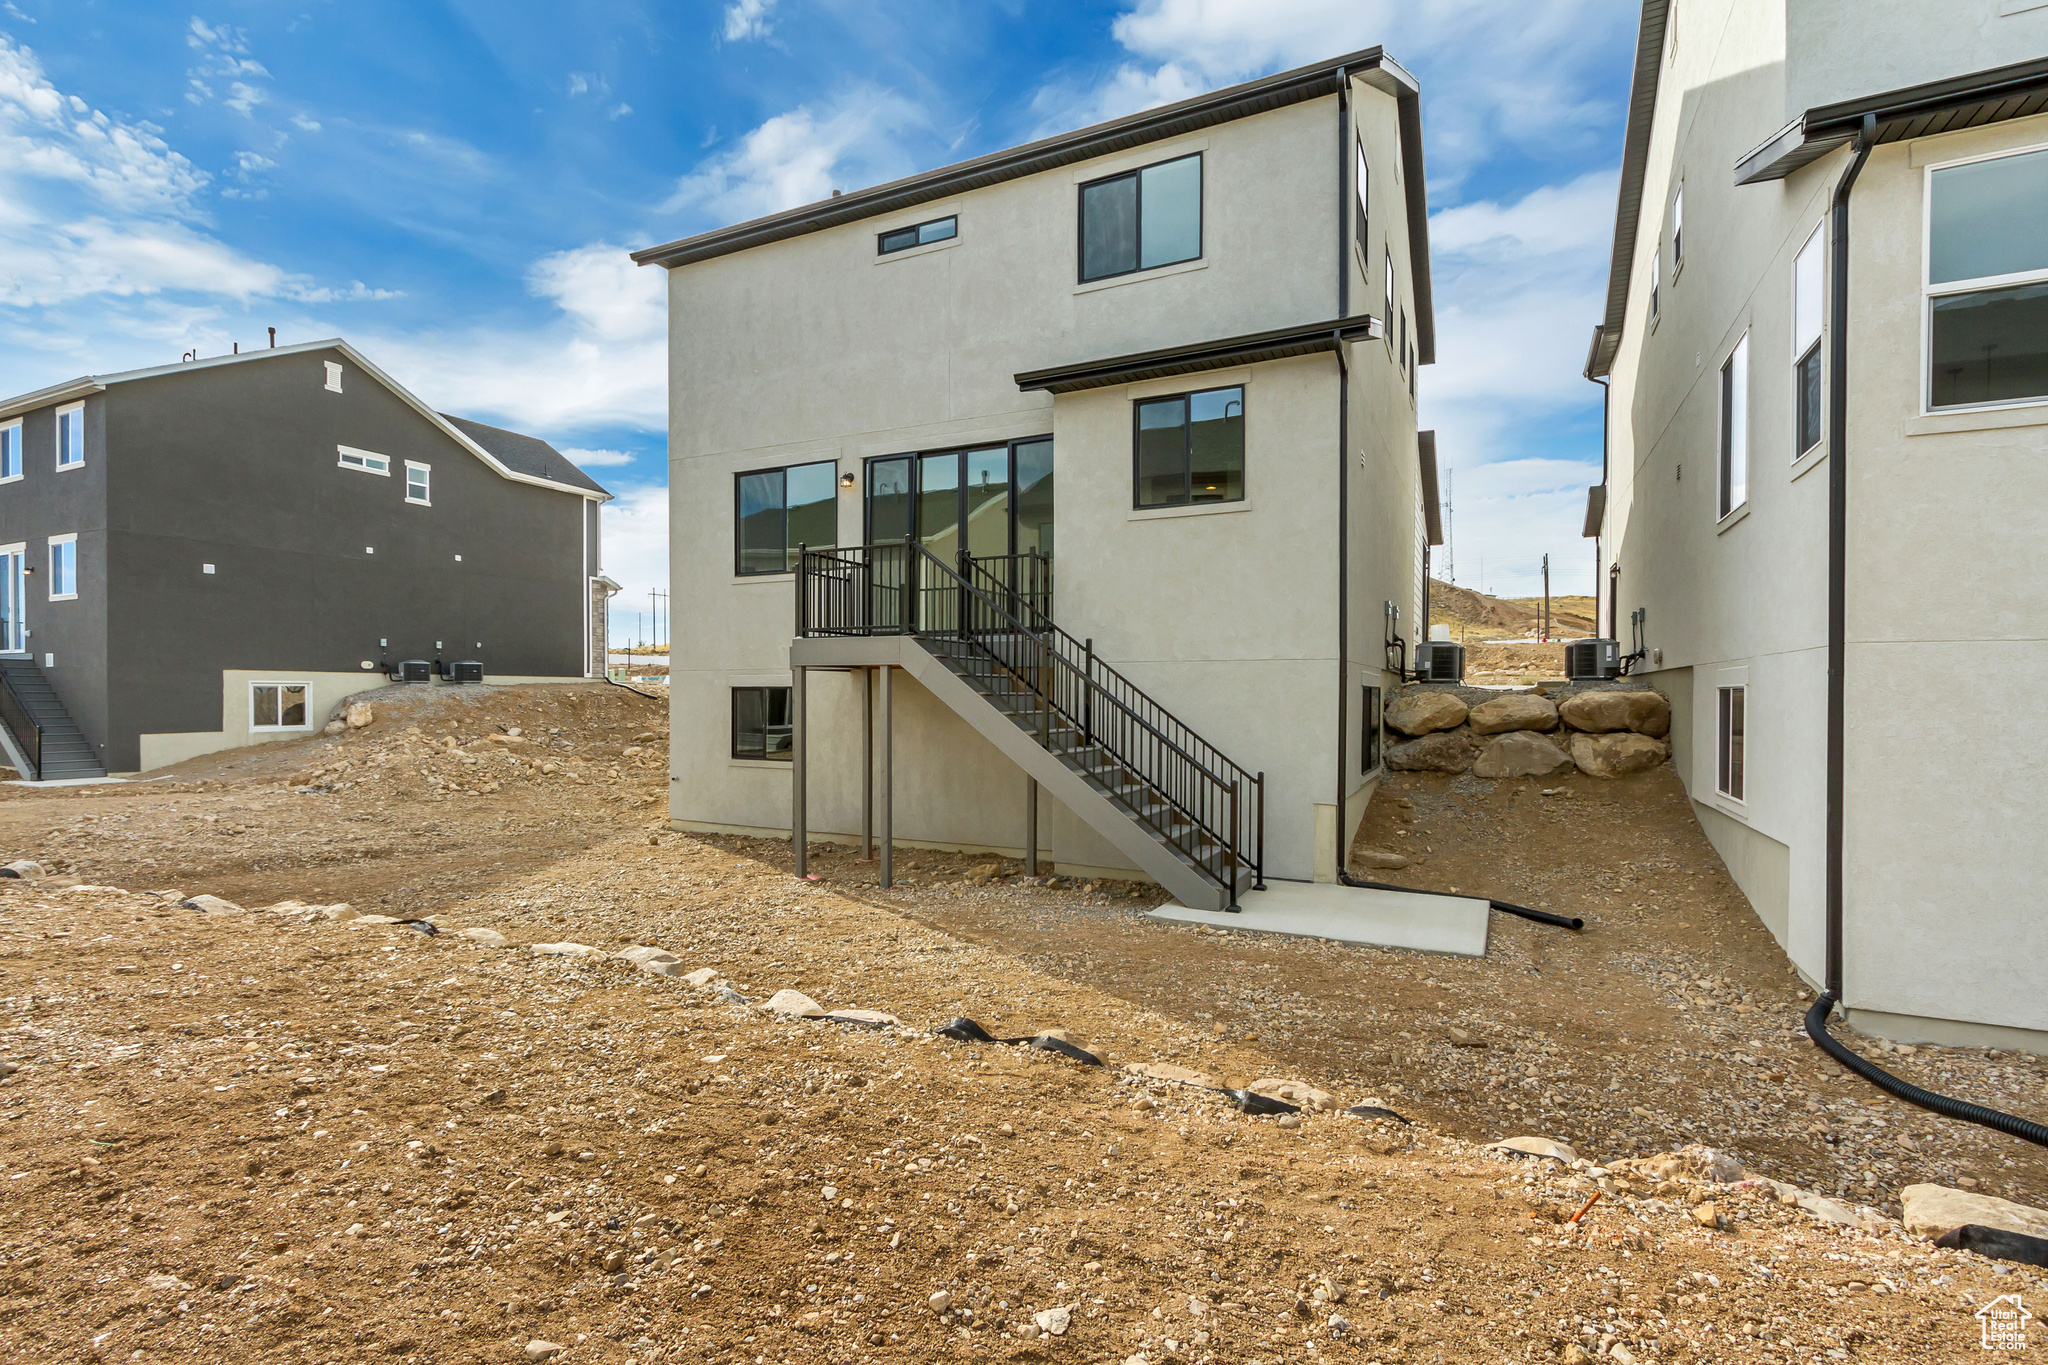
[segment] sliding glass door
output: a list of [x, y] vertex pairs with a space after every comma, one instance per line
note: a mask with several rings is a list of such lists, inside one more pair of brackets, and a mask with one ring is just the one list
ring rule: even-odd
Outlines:
[[866, 499], [867, 540], [875, 544], [912, 538], [950, 565], [963, 545], [975, 558], [993, 558], [1035, 550], [1047, 556], [1052, 552], [1053, 502], [1052, 439], [1043, 437], [1005, 444], [923, 454], [884, 457], [868, 460]]

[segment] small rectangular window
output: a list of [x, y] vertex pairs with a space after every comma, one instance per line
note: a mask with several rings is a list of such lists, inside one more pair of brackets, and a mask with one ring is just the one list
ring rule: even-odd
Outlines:
[[1085, 282], [1196, 259], [1202, 255], [1202, 157], [1199, 153], [1081, 185], [1079, 221], [1081, 280]]
[[77, 556], [76, 533], [51, 537], [48, 542], [50, 582], [49, 595], [51, 601], [75, 598], [77, 594]]
[[251, 730], [292, 730], [309, 728], [307, 704], [308, 684], [301, 682], [260, 682], [251, 684]]
[[954, 238], [957, 234], [957, 217], [949, 216], [917, 225], [888, 231], [878, 235], [878, 254], [888, 254]]
[[1377, 686], [1365, 686], [1363, 690], [1363, 700], [1361, 716], [1361, 772], [1368, 774], [1380, 768], [1382, 761], [1382, 689]]
[[338, 446], [339, 463], [341, 467], [388, 477], [390, 473], [390, 460], [388, 456], [346, 446]]
[[0, 424], [0, 482], [23, 478], [21, 454], [21, 436], [22, 424], [19, 418], [9, 422]]
[[336, 393], [343, 393], [342, 382], [343, 366], [339, 362], [324, 362], [325, 376], [324, 388], [328, 391]]
[[1661, 271], [1662, 247], [1660, 242], [1652, 259], [1649, 284], [1649, 317], [1653, 323], [1660, 317], [1661, 303]]
[[1381, 332], [1390, 350], [1394, 344], [1393, 329], [1395, 280], [1390, 247], [1385, 253], [1384, 272], [1384, 301]]
[[1369, 166], [1361, 140], [1355, 147], [1355, 177], [1356, 243], [1361, 253], [1361, 259], [1369, 260], [1368, 228], [1369, 224]]
[[2048, 147], [1934, 169], [1929, 172], [1927, 309], [1928, 405], [1934, 409], [2048, 400], [2048, 235], [2040, 229], [2048, 213]]
[[835, 548], [837, 462], [826, 461], [789, 467], [746, 472], [736, 475], [736, 574], [743, 576], [785, 573], [795, 570], [800, 547], [818, 550]]
[[1744, 745], [1746, 721], [1746, 686], [1726, 686], [1718, 689], [1717, 748], [1717, 791], [1736, 800], [1744, 800]]
[[1672, 210], [1672, 257], [1674, 265], [1674, 274], [1683, 261], [1683, 190], [1682, 186], [1674, 196]]
[[84, 424], [84, 404], [78, 403], [56, 410], [56, 469], [80, 468], [85, 461]]
[[736, 759], [790, 761], [793, 738], [791, 688], [784, 686], [772, 687], [735, 687], [731, 689], [732, 722], [731, 737], [731, 756]]
[[1747, 489], [1748, 363], [1746, 334], [1736, 345], [1720, 372], [1719, 504], [1718, 517], [1725, 517], [1746, 503]]
[[1795, 407], [1795, 460], [1813, 448], [1821, 440], [1823, 403], [1821, 340], [1823, 329], [1825, 250], [1822, 229], [1817, 226], [1797, 256], [1794, 267], [1793, 336]]
[[431, 505], [430, 490], [430, 466], [409, 460], [405, 462], [406, 476], [406, 502], [422, 505]]
[[1244, 395], [1241, 385], [1140, 401], [1134, 403], [1134, 505], [1140, 509], [1243, 501], [1245, 456]]

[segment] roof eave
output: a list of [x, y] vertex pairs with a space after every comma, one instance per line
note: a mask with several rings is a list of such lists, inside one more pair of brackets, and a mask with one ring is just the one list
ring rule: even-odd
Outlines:
[[1670, 0], [1645, 0], [1640, 20], [1610, 263], [1609, 281], [1599, 350], [1587, 370], [1588, 378], [1600, 378], [1608, 374], [1622, 335], [1636, 244], [1643, 181], [1647, 172], [1649, 142], [1658, 94]]
[[1433, 547], [1445, 543], [1442, 528], [1436, 444], [1436, 434], [1432, 429], [1417, 432], [1422, 500], [1427, 544]]
[[1369, 338], [1377, 320], [1366, 317], [1321, 323], [1019, 373], [1013, 377], [1021, 392], [1042, 391], [1058, 394], [1307, 355], [1336, 349], [1341, 343]]
[[38, 408], [79, 399], [104, 391], [105, 385], [92, 377], [79, 378], [0, 402], [0, 420], [7, 420]]

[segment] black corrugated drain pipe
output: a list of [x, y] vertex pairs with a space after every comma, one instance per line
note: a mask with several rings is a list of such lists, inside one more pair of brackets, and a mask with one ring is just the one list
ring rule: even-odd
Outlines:
[[1952, 1119], [1978, 1124], [2041, 1146], [2048, 1146], [2048, 1126], [1923, 1089], [1879, 1068], [1831, 1036], [1827, 1022], [1843, 995], [1843, 805], [1845, 776], [1846, 567], [1847, 495], [1846, 459], [1849, 196], [1874, 143], [1876, 115], [1866, 113], [1853, 160], [1834, 193], [1831, 208], [1830, 241], [1832, 286], [1830, 351], [1828, 569], [1828, 683], [1826, 809], [1826, 910], [1825, 989], [1805, 1015], [1805, 1030], [1814, 1043], [1843, 1066], [1898, 1099]]
[[[1584, 926], [1583, 918], [1564, 916], [1489, 898], [1484, 898], [1492, 910], [1516, 916], [1541, 924], [1573, 930], [1582, 930]], [[1418, 888], [1358, 879], [1339, 868], [1339, 884], [1355, 888], [1385, 890], [1464, 899], [1482, 899], [1465, 893]]]

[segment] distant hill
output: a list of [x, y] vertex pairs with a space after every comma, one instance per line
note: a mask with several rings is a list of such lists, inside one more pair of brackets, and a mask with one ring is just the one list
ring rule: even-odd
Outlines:
[[[1430, 622], [1451, 625], [1454, 638], [1535, 638], [1539, 631], [1543, 598], [1500, 598], [1433, 579], [1430, 583]], [[1553, 596], [1551, 600], [1552, 639], [1582, 638], [1594, 632], [1595, 600], [1587, 596]]]

